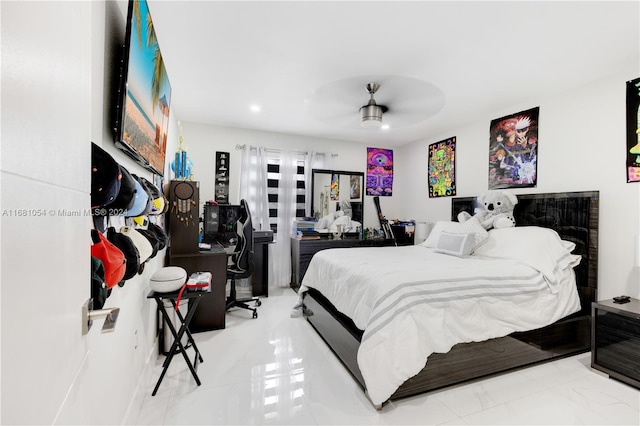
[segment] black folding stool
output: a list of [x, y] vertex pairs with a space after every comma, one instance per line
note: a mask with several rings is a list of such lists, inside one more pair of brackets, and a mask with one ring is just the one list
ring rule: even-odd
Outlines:
[[[211, 292], [210, 287], [206, 290], [192, 291], [183, 291], [181, 299], [189, 299], [189, 308], [186, 316], [183, 316], [177, 306], [177, 300], [180, 293], [179, 290], [167, 293], [162, 293], [151, 291], [146, 298], [155, 299], [161, 313], [174, 338], [174, 341], [166, 358], [163, 364], [163, 370], [152, 393], [154, 397], [175, 354], [180, 351], [198, 386], [200, 386], [201, 382], [197, 374], [197, 369], [198, 363], [202, 363], [203, 359], [190, 331], [188, 327], [198, 305], [201, 297]], [[163, 299], [170, 300], [173, 308], [176, 312], [181, 324], [177, 332], [163, 303]], [[193, 364], [190, 360], [186, 352], [186, 348], [190, 346], [194, 348], [195, 354]], [[181, 340], [186, 332], [187, 338], [187, 343], [186, 347], [182, 344]]]

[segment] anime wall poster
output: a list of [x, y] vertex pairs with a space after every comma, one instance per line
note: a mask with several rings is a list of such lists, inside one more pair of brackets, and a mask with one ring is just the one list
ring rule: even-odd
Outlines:
[[435, 197], [456, 196], [455, 169], [455, 159], [456, 137], [451, 138], [429, 145], [428, 160], [428, 176], [429, 198]]
[[366, 186], [366, 194], [373, 196], [391, 196], [393, 183], [393, 151], [385, 149], [367, 147], [367, 163]]
[[537, 183], [537, 163], [538, 141], [539, 106], [531, 109], [497, 119], [491, 121], [490, 132], [489, 167], [489, 189], [495, 189], [521, 187], [535, 187]]
[[640, 182], [640, 78], [627, 82], [626, 103], [627, 139], [627, 151], [626, 155], [627, 159], [626, 163], [627, 167], [627, 182]]

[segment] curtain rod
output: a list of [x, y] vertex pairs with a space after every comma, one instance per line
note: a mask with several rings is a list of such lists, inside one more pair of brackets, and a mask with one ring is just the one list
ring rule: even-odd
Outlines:
[[[268, 152], [279, 153], [283, 151], [280, 149], [276, 149], [266, 148], [266, 151]], [[246, 144], [241, 145], [237, 144], [235, 148], [237, 149], [235, 150], [242, 150], [246, 148], [247, 148]], [[298, 154], [302, 154], [305, 155], [309, 153], [308, 151], [302, 151], [294, 150], [293, 152]], [[318, 152], [315, 154], [324, 156], [329, 155], [329, 153]], [[332, 153], [330, 154], [333, 158], [338, 157], [338, 154]], [[258, 147], [252, 146], [248, 146], [249, 149], [253, 148], [257, 148]]]

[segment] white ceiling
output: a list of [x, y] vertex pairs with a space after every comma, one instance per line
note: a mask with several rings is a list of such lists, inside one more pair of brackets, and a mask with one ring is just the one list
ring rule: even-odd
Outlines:
[[[172, 88], [171, 106], [181, 120], [227, 126], [397, 146], [448, 131], [470, 121], [498, 118], [492, 115], [513, 105], [538, 106], [540, 100], [561, 90], [593, 81], [635, 66], [640, 74], [639, 51], [640, 5], [638, 1], [569, 1], [565, 2], [449, 1], [352, 1], [348, 2], [310, 1], [177, 1], [147, 0]], [[392, 112], [415, 115], [402, 126], [386, 130], [360, 128], [358, 108], [369, 101], [365, 86], [374, 79], [382, 84], [375, 101], [388, 106], [388, 122]], [[249, 111], [252, 104], [261, 105], [260, 113]]]

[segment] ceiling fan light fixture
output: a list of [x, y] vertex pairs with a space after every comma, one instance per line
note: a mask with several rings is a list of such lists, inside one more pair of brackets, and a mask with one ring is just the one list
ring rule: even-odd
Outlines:
[[361, 126], [367, 128], [380, 128], [382, 125], [383, 108], [380, 106], [373, 104], [374, 105], [369, 104], [364, 106], [360, 108], [361, 116]]

